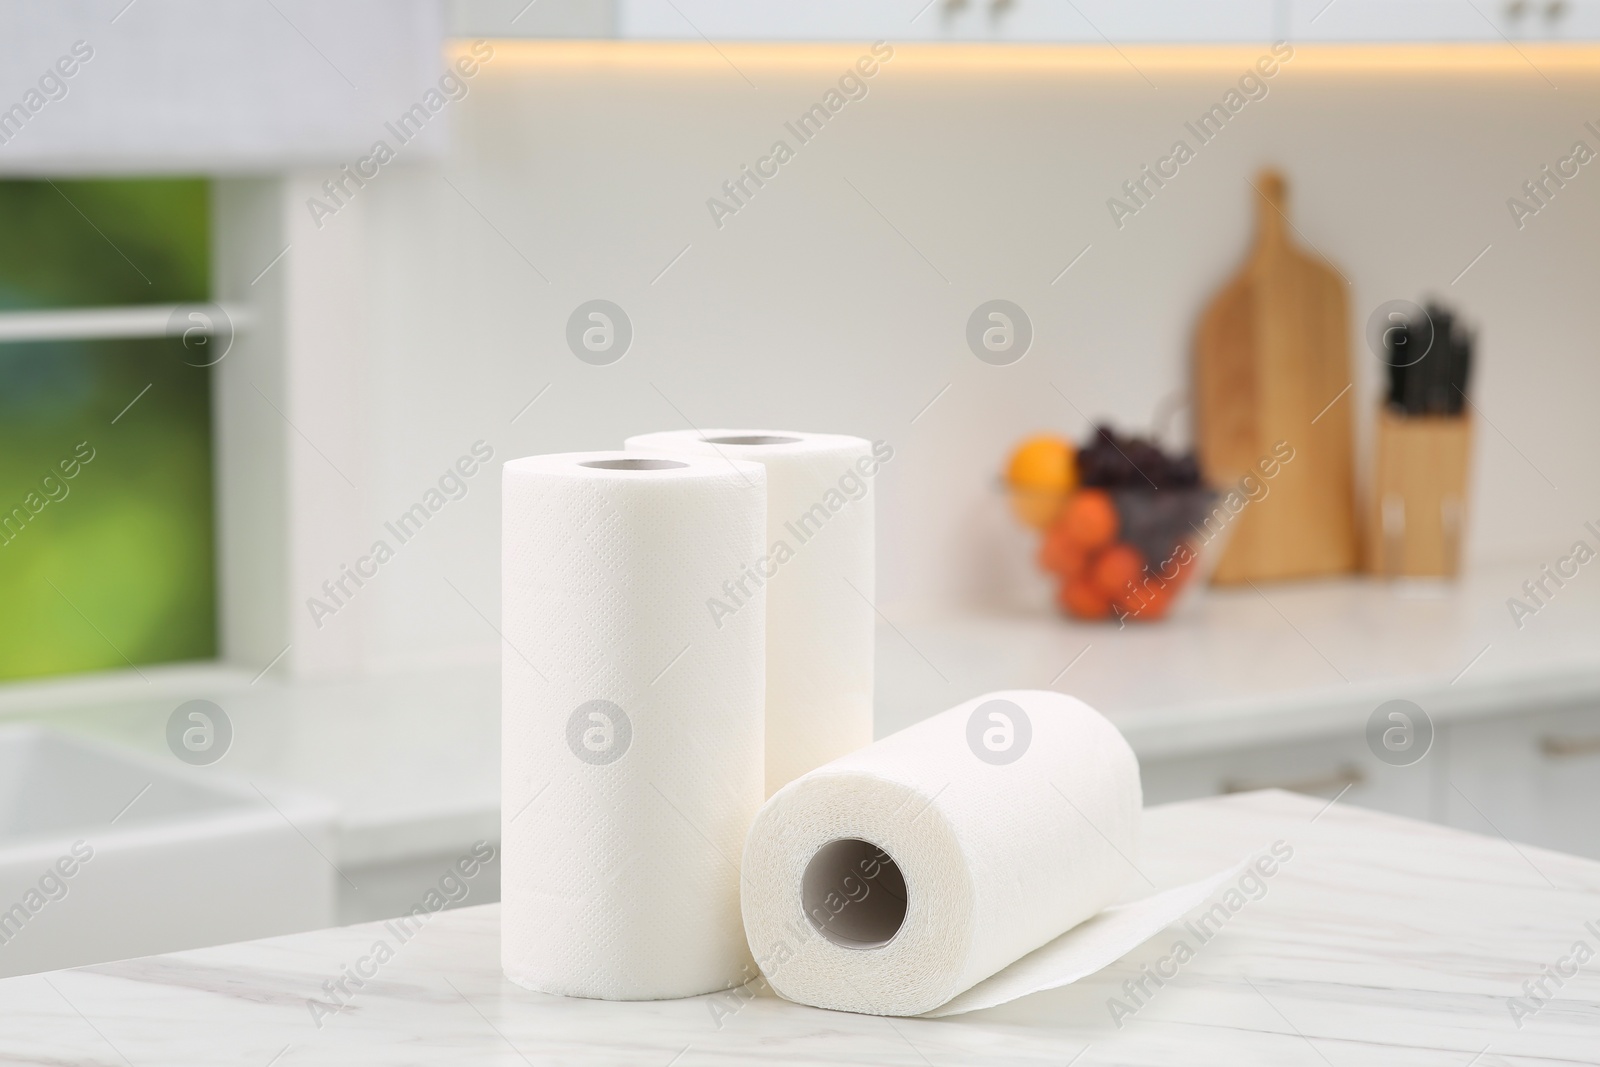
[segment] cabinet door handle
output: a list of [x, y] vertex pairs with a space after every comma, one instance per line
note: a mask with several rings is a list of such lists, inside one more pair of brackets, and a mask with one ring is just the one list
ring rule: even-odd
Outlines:
[[1344, 766], [1324, 776], [1284, 782], [1246, 782], [1235, 780], [1224, 780], [1221, 787], [1223, 793], [1228, 794], [1266, 789], [1277, 789], [1300, 793], [1317, 793], [1328, 790], [1337, 790], [1362, 784], [1368, 779], [1366, 773], [1356, 766]]
[[1541, 738], [1539, 745], [1541, 752], [1546, 756], [1552, 758], [1563, 758], [1600, 753], [1600, 735], [1589, 737], [1566, 737], [1548, 736]]

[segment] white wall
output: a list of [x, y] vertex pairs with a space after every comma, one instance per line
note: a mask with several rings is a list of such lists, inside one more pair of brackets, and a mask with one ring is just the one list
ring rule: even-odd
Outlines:
[[[454, 115], [456, 142], [441, 165], [391, 166], [325, 227], [362, 227], [369, 308], [366, 371], [348, 401], [367, 421], [367, 453], [354, 459], [364, 532], [328, 531], [327, 558], [353, 558], [479, 438], [492, 444], [497, 460], [537, 452], [616, 446], [625, 434], [697, 424], [797, 427], [888, 438], [897, 454], [881, 475], [879, 600], [889, 608], [991, 604], [1014, 598], [1026, 544], [1007, 523], [993, 480], [1009, 445], [1030, 430], [1086, 431], [1085, 416], [1144, 428], [1163, 398], [1185, 387], [1192, 330], [1201, 305], [1241, 258], [1250, 234], [1252, 172], [1270, 162], [1287, 171], [1297, 229], [1350, 278], [1353, 334], [1381, 301], [1441, 293], [1482, 331], [1475, 397], [1485, 416], [1474, 463], [1470, 559], [1545, 558], [1600, 514], [1596, 237], [1600, 232], [1600, 165], [1590, 165], [1519, 233], [1505, 200], [1580, 138], [1600, 150], [1600, 67], [1594, 53], [1514, 52], [1407, 52], [1403, 70], [1367, 50], [1342, 59], [1302, 49], [1228, 128], [1119, 231], [1105, 201], [1186, 132], [1183, 124], [1220, 99], [1260, 50], [1088, 49], [954, 52], [903, 47], [829, 125], [719, 230], [705, 201], [773, 142], [868, 46], [543, 45], [500, 43]], [[360, 660], [372, 667], [493, 655], [498, 614], [498, 471], [478, 475], [325, 629], [359, 627]], [[1034, 350], [1010, 368], [980, 364], [962, 339], [968, 313], [995, 296], [1022, 304], [1036, 325]], [[586, 366], [565, 348], [564, 323], [577, 304], [599, 296], [621, 304], [635, 325], [633, 348], [613, 366]], [[1376, 402], [1375, 361], [1360, 348], [1351, 402], [1365, 421]]]

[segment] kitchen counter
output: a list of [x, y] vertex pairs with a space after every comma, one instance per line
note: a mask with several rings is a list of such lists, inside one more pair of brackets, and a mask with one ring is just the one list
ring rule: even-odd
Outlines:
[[[1151, 1065], [1374, 1063], [1460, 1067], [1518, 1062], [1593, 1063], [1600, 1024], [1600, 974], [1592, 961], [1531, 1015], [1513, 1019], [1511, 998], [1525, 996], [1522, 982], [1564, 965], [1579, 940], [1600, 948], [1600, 863], [1285, 793], [1264, 792], [1157, 807], [1147, 812], [1138, 869], [1160, 887], [1205, 875], [1282, 840], [1294, 854], [1203, 943], [1182, 925], [1164, 931], [1117, 964], [1081, 982], [982, 1012], [936, 1020], [888, 1019], [815, 1010], [762, 995], [743, 1004], [722, 995], [663, 1002], [619, 1003], [565, 999], [528, 992], [503, 980], [498, 967], [498, 904], [440, 912], [404, 942], [389, 925], [372, 923], [0, 981], [0, 1061], [38, 1063], [256, 1065], [440, 1063], [701, 1064], [907, 1064], [998, 1062]], [[1134, 1000], [1123, 986], [1170, 955], [1181, 937], [1195, 952], [1164, 985]], [[329, 983], [373, 953], [381, 940], [393, 953], [325, 1014], [309, 1002], [330, 1003]]]
[[[878, 736], [987, 690], [1023, 687], [1055, 688], [1083, 698], [1112, 718], [1142, 758], [1161, 758], [1361, 730], [1375, 706], [1397, 696], [1417, 702], [1436, 722], [1600, 701], [1600, 578], [1583, 571], [1518, 630], [1505, 604], [1538, 569], [1532, 565], [1478, 573], [1449, 587], [1398, 586], [1358, 579], [1206, 592], [1166, 623], [1127, 626], [1075, 624], [1049, 615], [927, 617], [889, 607], [878, 633]], [[475, 839], [498, 840], [498, 665], [487, 663], [341, 683], [285, 683], [222, 667], [144, 668], [143, 674], [12, 685], [0, 690], [0, 716], [32, 719], [159, 754], [165, 752], [165, 723], [177, 704], [196, 697], [214, 700], [230, 715], [236, 733], [228, 755], [204, 773], [230, 774], [269, 787], [275, 781], [328, 798], [339, 807], [339, 863], [360, 866], [459, 851]]]
[[1024, 687], [1056, 688], [1082, 698], [1114, 721], [1141, 758], [1166, 758], [1363, 729], [1376, 706], [1397, 697], [1416, 702], [1436, 723], [1535, 709], [1600, 703], [1600, 576], [1581, 571], [1518, 628], [1506, 603], [1528, 580], [1541, 578], [1537, 564], [1475, 572], [1456, 583], [1398, 583], [1353, 579], [1208, 590], [1163, 623], [1077, 625], [1052, 616], [958, 616], [908, 619], [879, 637], [880, 681], [877, 728], [882, 735], [984, 690]]
[[343, 869], [463, 850], [476, 839], [499, 839], [499, 665], [481, 664], [342, 682], [284, 683], [219, 666], [144, 667], [140, 678], [114, 676], [9, 686], [0, 695], [0, 711], [168, 758], [166, 723], [176, 706], [191, 699], [207, 699], [222, 707], [233, 726], [232, 744], [221, 760], [193, 772], [243, 778], [271, 794], [275, 783], [331, 801], [338, 809], [337, 861]]

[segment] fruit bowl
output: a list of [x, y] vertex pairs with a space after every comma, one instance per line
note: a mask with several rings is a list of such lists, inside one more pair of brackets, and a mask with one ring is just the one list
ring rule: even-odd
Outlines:
[[1032, 437], [1014, 452], [1005, 479], [1015, 517], [1042, 534], [1037, 559], [1040, 568], [1057, 580], [1056, 602], [1064, 613], [1084, 620], [1153, 621], [1166, 617], [1187, 591], [1199, 585], [1217, 556], [1215, 540], [1227, 524], [1211, 521], [1220, 494], [1201, 484], [1193, 454], [1170, 456], [1149, 442], [1098, 427], [1088, 444], [1077, 450], [1058, 436]]
[[1204, 487], [1103, 489], [1090, 487], [1068, 494], [1042, 540], [1038, 556], [1039, 567], [1059, 580], [1056, 602], [1066, 614], [1085, 620], [1153, 621], [1166, 617], [1185, 590], [1197, 584], [1206, 538], [1204, 522], [1217, 499], [1217, 493]]

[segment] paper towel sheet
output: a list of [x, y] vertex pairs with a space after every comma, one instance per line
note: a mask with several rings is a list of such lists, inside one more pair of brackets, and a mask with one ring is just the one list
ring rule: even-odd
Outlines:
[[884, 1015], [950, 1014], [988, 1006], [1074, 980], [1113, 961], [1176, 919], [1211, 891], [1213, 879], [1112, 909], [1136, 873], [1138, 825], [1142, 802], [1137, 761], [1124, 739], [1105, 718], [1075, 698], [1047, 691], [1005, 691], [971, 700], [801, 777], [767, 800], [747, 836], [742, 891], [744, 922], [757, 965], [780, 996], [813, 1006]]
[[782, 430], [718, 430], [660, 432], [629, 438], [625, 447], [762, 463], [767, 471], [768, 510], [765, 545], [746, 571], [716, 593], [722, 612], [742, 611], [745, 592], [763, 584], [767, 589], [766, 794], [770, 795], [801, 774], [871, 743], [873, 734], [874, 596], [874, 481], [882, 464], [893, 457], [891, 446], [850, 436]]
[[739, 915], [737, 859], [748, 826], [763, 797], [764, 618], [759, 596], [748, 609], [715, 625], [705, 600], [761, 546], [765, 524], [765, 470], [758, 465], [684, 456], [659, 459], [609, 452], [530, 457], [505, 463], [503, 479], [502, 664], [502, 965], [511, 981], [543, 992], [608, 999], [655, 999], [703, 994], [746, 980], [750, 959]]
[[922, 1014], [926, 1017], [943, 1017], [997, 1006], [1036, 992], [1067, 986], [1110, 965], [1169, 926], [1210, 897], [1218, 888], [1240, 876], [1249, 864], [1244, 862], [1199, 881], [1173, 888], [1130, 903], [1110, 907], [937, 1008]]

